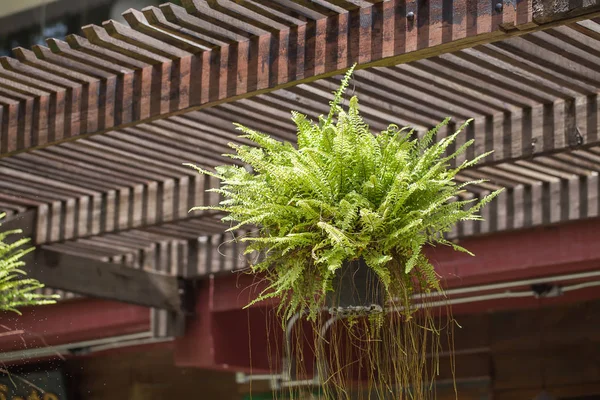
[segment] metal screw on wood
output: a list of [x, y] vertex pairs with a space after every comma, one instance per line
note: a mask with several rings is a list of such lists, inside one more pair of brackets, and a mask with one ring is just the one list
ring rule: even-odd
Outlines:
[[498, 12], [502, 12], [503, 8], [503, 3], [496, 3], [495, 8], [496, 11]]
[[415, 17], [414, 11], [413, 13], [412, 11], [407, 13], [406, 17], [409, 21], [413, 21]]
[[575, 130], [576, 145], [578, 145], [578, 146], [583, 144], [584, 140], [583, 136], [582, 136], [580, 131], [578, 127], [576, 125]]

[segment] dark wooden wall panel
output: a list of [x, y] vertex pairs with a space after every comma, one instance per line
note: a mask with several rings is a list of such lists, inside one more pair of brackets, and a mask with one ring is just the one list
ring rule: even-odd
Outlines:
[[239, 394], [234, 374], [230, 372], [222, 372], [188, 368], [176, 368], [173, 364], [172, 354], [169, 349], [152, 348], [120, 352], [109, 352], [108, 354], [69, 360], [65, 367], [66, 378], [72, 389], [73, 400], [160, 400], [173, 399], [240, 400], [243, 396]]

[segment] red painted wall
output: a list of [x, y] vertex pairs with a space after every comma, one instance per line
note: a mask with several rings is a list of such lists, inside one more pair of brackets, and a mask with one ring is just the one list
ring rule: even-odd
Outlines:
[[[447, 247], [426, 249], [428, 256], [444, 279], [447, 287], [452, 288], [478, 285], [586, 271], [600, 267], [600, 220], [588, 220], [561, 225], [467, 239], [459, 243], [475, 253], [475, 257], [462, 253], [458, 253]], [[250, 370], [268, 370], [268, 358], [275, 359], [267, 343], [272, 340], [271, 347], [281, 352], [280, 336], [273, 328], [268, 338], [265, 333], [267, 329], [266, 310], [272, 309], [272, 304], [262, 304], [245, 311], [240, 311], [264, 286], [260, 281], [249, 275], [242, 274], [211, 278], [200, 291], [197, 306], [197, 315], [188, 321], [188, 329], [185, 337], [177, 339], [175, 350], [175, 360], [178, 365], [221, 369]], [[548, 299], [525, 298], [496, 300], [453, 306], [454, 314], [477, 313], [578, 302], [600, 297], [600, 288], [591, 288]], [[515, 290], [529, 290], [527, 286]]]
[[119, 335], [124, 335], [146, 331], [150, 330], [150, 313], [148, 308], [116, 302], [93, 299], [77, 299], [73, 300], [62, 301], [57, 304], [39, 307], [27, 307], [21, 310], [23, 315], [8, 312], [0, 314], [0, 351], [5, 352], [29, 348], [42, 347], [90, 340]]

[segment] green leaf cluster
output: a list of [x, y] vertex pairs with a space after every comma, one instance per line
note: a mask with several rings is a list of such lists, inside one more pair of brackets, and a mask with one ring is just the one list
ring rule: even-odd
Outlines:
[[352, 73], [351, 69], [346, 75], [332, 102], [329, 114], [314, 122], [298, 112], [292, 112], [292, 118], [297, 127], [297, 145], [276, 140], [269, 136], [241, 125], [236, 127], [257, 146], [229, 144], [236, 152], [228, 156], [246, 166], [219, 166], [213, 172], [196, 167], [199, 172], [219, 178], [222, 186], [211, 190], [220, 194], [223, 199], [218, 206], [196, 207], [201, 210], [217, 210], [227, 213], [223, 220], [231, 224], [230, 232], [250, 224], [258, 226], [259, 234], [255, 237], [243, 237], [242, 241], [249, 242], [247, 253], [258, 252], [263, 256], [251, 267], [255, 273], [266, 272], [271, 284], [255, 301], [260, 301], [270, 297], [283, 297], [285, 310], [289, 314], [309, 308], [313, 316], [322, 304], [326, 292], [332, 290], [332, 279], [345, 261], [362, 257], [377, 274], [390, 296], [405, 296], [393, 291], [407, 286], [405, 277], [417, 277], [426, 289], [439, 289], [439, 277], [421, 249], [428, 244], [450, 245], [461, 252], [466, 250], [446, 240], [443, 236], [459, 221], [480, 219], [478, 211], [500, 192], [495, 192], [481, 199], [461, 200], [459, 195], [469, 185], [477, 182], [457, 183], [454, 178], [461, 170], [473, 166], [488, 153], [451, 168], [451, 161], [473, 144], [472, 139], [452, 152], [448, 151], [465, 125], [452, 135], [436, 140], [436, 133], [448, 124], [448, 118], [419, 139], [413, 130], [392, 125], [375, 135], [360, 115], [358, 97], [352, 97], [345, 109], [341, 104]]
[[[13, 242], [8, 240], [11, 236], [21, 234], [22, 230], [11, 230], [9, 231], [0, 232], [0, 310], [5, 311], [11, 311], [19, 313], [18, 308], [20, 307], [55, 303], [58, 296], [49, 296], [39, 293], [39, 289], [41, 289], [45, 286], [35, 279], [26, 278], [26, 273], [21, 269], [25, 264], [22, 258], [35, 248], [25, 246], [31, 240], [28, 238], [20, 238]], [[4, 218], [4, 214], [0, 214], [0, 219]]]

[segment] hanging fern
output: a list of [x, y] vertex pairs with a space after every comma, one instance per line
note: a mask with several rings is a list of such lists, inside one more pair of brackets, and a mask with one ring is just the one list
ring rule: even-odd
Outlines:
[[[20, 238], [13, 242], [6, 240], [15, 235], [21, 234], [22, 230], [11, 230], [9, 231], [0, 232], [0, 310], [5, 311], [11, 311], [19, 313], [18, 308], [25, 306], [51, 304], [55, 303], [58, 296], [49, 296], [38, 293], [37, 292], [45, 286], [34, 279], [24, 277], [26, 273], [20, 269], [24, 264], [23, 257], [35, 249], [32, 247], [25, 247], [29, 240], [28, 238]], [[0, 214], [0, 220], [6, 215]]]
[[436, 133], [450, 122], [448, 118], [419, 139], [413, 130], [390, 125], [386, 130], [374, 135], [360, 115], [358, 97], [352, 97], [346, 110], [340, 105], [352, 73], [350, 69], [331, 103], [330, 113], [314, 123], [300, 113], [292, 112], [292, 118], [297, 127], [298, 144], [284, 143], [241, 125], [235, 126], [257, 146], [229, 144], [236, 152], [227, 156], [251, 166], [251, 170], [236, 166], [219, 166], [214, 172], [195, 167], [201, 173], [217, 177], [222, 181], [221, 189], [213, 189], [225, 198], [218, 206], [197, 206], [196, 210], [218, 210], [227, 213], [223, 220], [231, 224], [231, 232], [247, 224], [259, 226], [260, 234], [256, 237], [243, 237], [241, 241], [250, 242], [247, 251], [263, 254], [261, 261], [252, 266], [254, 272], [267, 274], [271, 284], [254, 302], [273, 297], [286, 297], [283, 305], [286, 317], [308, 308], [313, 319], [323, 303], [326, 292], [332, 290], [332, 280], [344, 262], [362, 257], [376, 273], [391, 295], [398, 296], [397, 289], [406, 287], [405, 282], [396, 282], [401, 275], [416, 277], [425, 284], [425, 290], [440, 289], [438, 274], [423, 253], [424, 245], [449, 244], [459, 251], [468, 251], [446, 240], [443, 235], [460, 221], [481, 219], [477, 212], [500, 192], [495, 192], [481, 199], [457, 200], [467, 184], [457, 184], [454, 178], [459, 171], [474, 165], [490, 153], [483, 154], [452, 169], [450, 162], [473, 144], [471, 139], [452, 154], [445, 155], [466, 124], [455, 133], [436, 142]]

